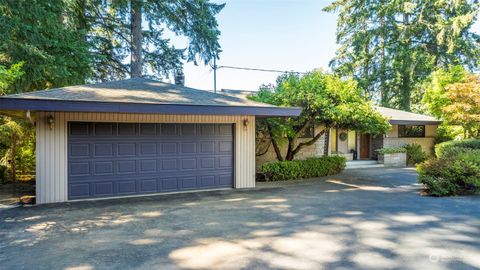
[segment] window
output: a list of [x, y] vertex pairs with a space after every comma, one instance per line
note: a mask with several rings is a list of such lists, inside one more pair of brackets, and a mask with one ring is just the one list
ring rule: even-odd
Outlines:
[[398, 137], [425, 137], [425, 126], [423, 125], [399, 125], [398, 128]]
[[310, 125], [306, 127], [305, 131], [298, 137], [302, 138], [312, 138], [316, 135], [315, 134], [314, 124], [310, 124]]

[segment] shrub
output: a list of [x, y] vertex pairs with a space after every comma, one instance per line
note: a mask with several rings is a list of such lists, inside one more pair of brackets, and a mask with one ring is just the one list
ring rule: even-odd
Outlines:
[[260, 171], [266, 175], [267, 181], [279, 181], [306, 178], [318, 177], [336, 174], [342, 171], [345, 167], [346, 163], [346, 159], [341, 156], [325, 156], [317, 158], [310, 158], [303, 160], [283, 161], [261, 164]]
[[447, 149], [454, 148], [465, 148], [476, 149], [480, 149], [480, 139], [466, 139], [468, 140], [450, 141], [444, 142], [439, 144], [435, 146], [435, 153], [438, 158], [442, 157]]
[[406, 150], [407, 156], [407, 164], [411, 166], [412, 165], [416, 165], [423, 162], [428, 158], [426, 153], [423, 151], [421, 146], [417, 144], [407, 144], [403, 146]]
[[[475, 142], [472, 143], [472, 140], [465, 140], [467, 141], [450, 142], [437, 148], [437, 158], [433, 158], [417, 166], [417, 170], [419, 173], [419, 182], [425, 185], [429, 193], [434, 196], [446, 196], [467, 194], [471, 194], [480, 191], [480, 149], [475, 149]], [[464, 147], [466, 146], [474, 146], [472, 147]]]
[[388, 148], [383, 148], [375, 150], [377, 153], [381, 155], [386, 154], [403, 153], [405, 153], [407, 150], [403, 147], [386, 147]]

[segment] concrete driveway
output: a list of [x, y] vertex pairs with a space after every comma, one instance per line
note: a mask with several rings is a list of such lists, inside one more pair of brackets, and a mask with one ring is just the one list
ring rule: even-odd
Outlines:
[[342, 268], [378, 269], [393, 268], [416, 269], [465, 269], [480, 268], [480, 197], [433, 198], [420, 196], [415, 173], [412, 169], [361, 169], [347, 171], [341, 175], [327, 178], [281, 183], [264, 183], [254, 190], [235, 190], [176, 195], [171, 195], [19, 208], [0, 211], [0, 264], [2, 269], [174, 269], [178, 268], [197, 269], [266, 269], [325, 269]]

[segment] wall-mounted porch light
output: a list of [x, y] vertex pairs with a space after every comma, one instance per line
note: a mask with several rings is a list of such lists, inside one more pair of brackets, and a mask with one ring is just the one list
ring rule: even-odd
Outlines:
[[243, 125], [245, 129], [248, 127], [249, 122], [248, 118], [244, 118], [246, 119], [243, 119]]
[[49, 126], [50, 130], [52, 130], [54, 126], [55, 119], [54, 119], [53, 115], [49, 115], [47, 118], [47, 123]]

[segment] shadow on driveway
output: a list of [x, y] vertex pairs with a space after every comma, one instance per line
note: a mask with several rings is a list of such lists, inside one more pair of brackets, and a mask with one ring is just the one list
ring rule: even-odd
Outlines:
[[420, 196], [415, 173], [412, 169], [360, 169], [347, 171], [340, 175], [325, 178], [285, 182], [259, 183], [257, 189], [220, 191], [72, 203], [19, 208], [0, 211], [0, 264], [7, 269], [27, 268], [44, 269], [177, 269], [207, 269], [218, 268], [227, 269], [250, 268], [298, 269], [343, 268], [378, 269], [392, 268], [415, 269], [463, 269], [480, 268], [480, 196], [437, 198]]

